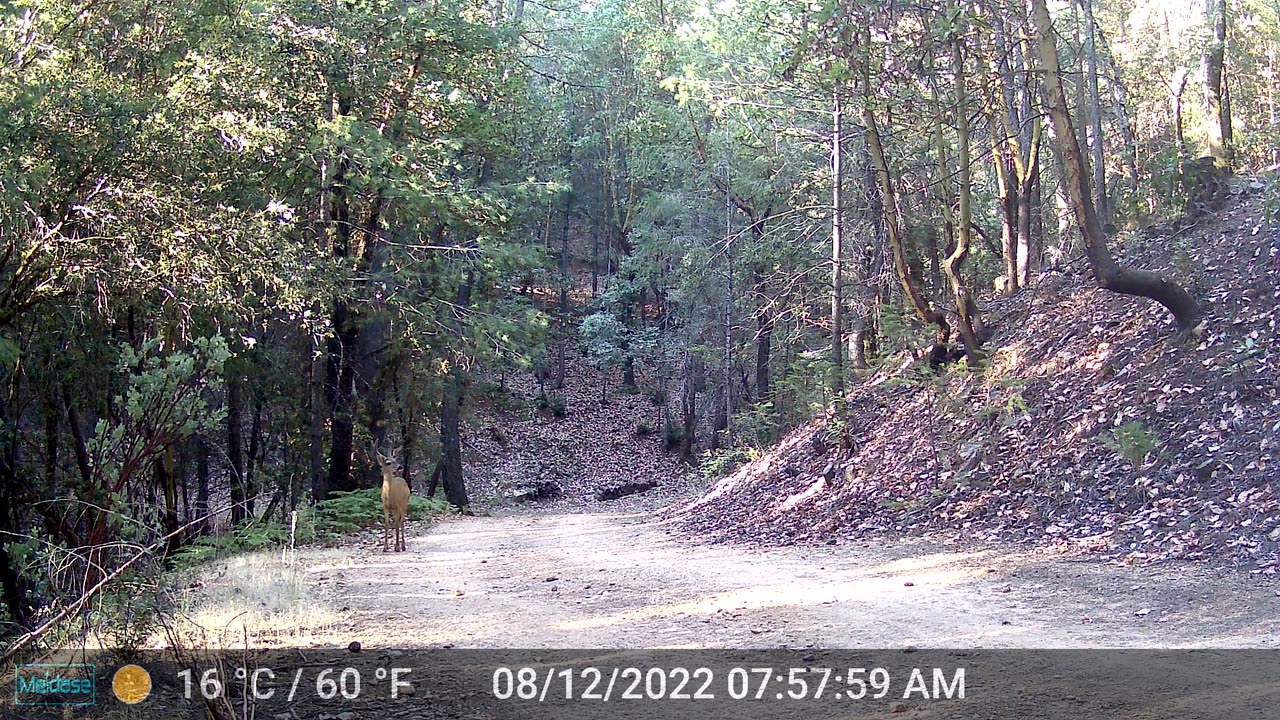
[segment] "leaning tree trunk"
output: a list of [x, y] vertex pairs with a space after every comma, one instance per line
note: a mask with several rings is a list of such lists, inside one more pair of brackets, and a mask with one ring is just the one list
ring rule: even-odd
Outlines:
[[897, 276], [905, 294], [916, 315], [925, 323], [937, 325], [937, 338], [935, 344], [935, 353], [941, 353], [950, 336], [950, 330], [945, 318], [926, 298], [911, 270], [907, 255], [902, 231], [896, 215], [896, 194], [883, 149], [879, 127], [872, 106], [869, 102], [864, 105], [863, 114], [871, 157], [876, 170], [884, 206], [884, 213], [887, 239], [891, 250]]
[[1030, 0], [1033, 23], [1044, 73], [1049, 111], [1064, 172], [1064, 183], [1071, 207], [1081, 227], [1087, 256], [1092, 270], [1101, 287], [1118, 293], [1146, 297], [1162, 304], [1173, 314], [1180, 328], [1185, 330], [1195, 328], [1203, 315], [1200, 306], [1185, 290], [1154, 272], [1121, 269], [1113, 260], [1092, 201], [1088, 177], [1064, 93], [1054, 32], [1045, 0]]

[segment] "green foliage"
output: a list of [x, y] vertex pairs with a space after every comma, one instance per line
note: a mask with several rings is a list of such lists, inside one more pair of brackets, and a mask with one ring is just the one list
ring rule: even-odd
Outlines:
[[674, 422], [668, 421], [663, 424], [663, 434], [664, 450], [668, 452], [672, 451], [679, 447], [683, 441], [684, 435], [683, 428]]
[[1263, 192], [1263, 216], [1268, 228], [1273, 230], [1280, 226], [1280, 171], [1268, 173], [1265, 188]]
[[609, 313], [595, 313], [584, 319], [579, 329], [585, 351], [593, 364], [602, 370], [619, 366], [625, 358], [628, 332], [623, 323]]
[[758, 458], [760, 453], [753, 448], [734, 447], [725, 449], [704, 451], [699, 464], [699, 472], [708, 479], [716, 479], [730, 474], [743, 465]]
[[1149, 454], [1159, 446], [1158, 438], [1145, 425], [1138, 421], [1128, 421], [1103, 436], [1102, 441], [1104, 445], [1116, 452], [1127, 460], [1136, 468], [1141, 466]]
[[565, 399], [561, 394], [554, 393], [547, 396], [539, 397], [535, 402], [538, 409], [545, 412], [558, 419], [565, 418], [568, 414], [568, 407]]
[[[347, 492], [334, 492], [329, 499], [318, 504], [315, 511], [315, 531], [317, 536], [324, 537], [350, 533], [366, 527], [380, 526], [383, 520], [383, 510], [379, 488], [368, 488]], [[420, 520], [431, 516], [447, 514], [453, 510], [444, 499], [410, 495], [408, 518], [412, 520]]]
[[166, 581], [159, 563], [151, 565], [140, 564], [128, 571], [98, 597], [85, 621], [92, 627], [92, 634], [103, 647], [110, 650], [119, 660], [128, 661], [136, 659], [141, 651], [149, 647], [154, 635], [161, 627], [162, 619], [172, 611], [172, 595], [162, 590]]
[[494, 406], [510, 412], [519, 412], [528, 409], [528, 401], [512, 393], [509, 388], [504, 389], [499, 383], [486, 380], [479, 385], [479, 394]]
[[198, 433], [213, 429], [223, 418], [223, 408], [210, 406], [209, 394], [220, 387], [222, 366], [231, 355], [222, 337], [197, 339], [189, 352], [180, 351], [161, 354], [159, 340], [148, 340], [138, 351], [126, 345], [120, 350], [118, 371], [127, 378], [127, 389], [114, 403], [122, 410], [116, 420], [100, 419], [87, 443], [95, 487], [104, 487], [113, 493], [119, 493], [130, 479], [140, 471], [144, 462], [157, 456], [162, 450]]
[[772, 402], [753, 404], [733, 416], [732, 433], [735, 444], [742, 444], [761, 451], [779, 441], [783, 428], [780, 415]]
[[[191, 568], [211, 560], [233, 554], [256, 551], [284, 546], [289, 540], [289, 527], [280, 523], [259, 521], [237, 528], [230, 532], [220, 536], [210, 535], [203, 536], [178, 551], [174, 557], [175, 564], [180, 568]], [[299, 544], [309, 541], [314, 537], [314, 529], [308, 524], [299, 523], [299, 531], [294, 540]]]

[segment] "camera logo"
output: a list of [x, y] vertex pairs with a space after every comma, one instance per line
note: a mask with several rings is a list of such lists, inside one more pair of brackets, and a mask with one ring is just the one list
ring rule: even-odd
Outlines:
[[20, 706], [76, 706], [93, 705], [96, 701], [96, 666], [91, 664], [30, 664], [16, 666], [14, 704]]

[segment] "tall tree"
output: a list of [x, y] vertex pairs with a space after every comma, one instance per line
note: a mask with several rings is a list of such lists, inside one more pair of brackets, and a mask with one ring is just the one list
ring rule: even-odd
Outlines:
[[1199, 304], [1181, 287], [1160, 275], [1149, 271], [1124, 269], [1117, 265], [1110, 251], [1092, 200], [1089, 178], [1068, 107], [1062, 79], [1054, 28], [1044, 0], [1030, 0], [1031, 18], [1045, 79], [1048, 109], [1056, 138], [1055, 146], [1060, 157], [1064, 173], [1064, 182], [1073, 211], [1080, 226], [1090, 267], [1101, 287], [1119, 293], [1145, 297], [1160, 303], [1171, 312], [1180, 328], [1190, 330], [1196, 327], [1203, 315]]
[[1210, 36], [1205, 47], [1202, 63], [1204, 79], [1203, 101], [1204, 113], [1204, 134], [1207, 152], [1212, 156], [1220, 169], [1229, 170], [1234, 166], [1233, 131], [1227, 87], [1226, 58], [1228, 24], [1228, 5], [1226, 0], [1205, 0], [1206, 15]]

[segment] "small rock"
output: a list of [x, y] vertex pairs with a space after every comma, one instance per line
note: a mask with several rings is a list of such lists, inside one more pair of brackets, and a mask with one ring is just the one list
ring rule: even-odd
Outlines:
[[837, 540], [834, 538], [827, 540], [826, 544], [830, 546], [833, 546], [837, 544]]
[[460, 589], [455, 591], [455, 596], [463, 596], [465, 595], [465, 591]]
[[1002, 620], [1001, 623], [1002, 626], [1011, 626], [1013, 622], [1006, 620]]
[[1000, 591], [1003, 593], [1010, 593], [1012, 590], [1011, 586], [1007, 585]]
[[914, 586], [914, 582], [908, 581], [903, 583], [905, 587], [912, 587]]
[[545, 582], [554, 582], [560, 579], [556, 576], [550, 576], [546, 578], [545, 577]]
[[392, 650], [388, 652], [388, 656], [392, 658], [398, 658], [403, 656], [403, 651], [399, 650]]
[[889, 709], [890, 713], [903, 713], [910, 709], [910, 707], [907, 703], [899, 702], [894, 702], [889, 705]]
[[832, 481], [835, 477], [836, 471], [834, 463], [829, 463], [823, 468], [822, 477], [828, 481]]
[[1134, 615], [1137, 617], [1145, 617], [1151, 613], [1151, 609], [1147, 608], [1148, 609], [1143, 609], [1135, 612]]
[[397, 694], [401, 696], [411, 696], [415, 694], [414, 686], [410, 684], [406, 686], [400, 686], [398, 689]]
[[358, 641], [353, 641], [349, 643], [347, 648], [349, 652], [354, 653], [359, 653], [362, 649], [362, 644]]

